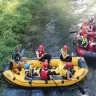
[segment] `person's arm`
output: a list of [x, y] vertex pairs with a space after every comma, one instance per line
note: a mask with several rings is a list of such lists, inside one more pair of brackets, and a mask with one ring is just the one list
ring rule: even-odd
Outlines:
[[65, 59], [66, 58], [63, 53], [62, 51], [61, 53], [62, 57]]
[[82, 40], [81, 36], [77, 38], [76, 43], [78, 46], [78, 42]]
[[19, 54], [20, 57], [22, 57], [22, 54], [20, 52], [16, 53]]
[[67, 73], [67, 79], [70, 80], [77, 80], [73, 78], [70, 78], [70, 73], [72, 75], [69, 70]]
[[43, 48], [44, 55], [43, 53], [43, 57], [46, 53], [47, 54]]
[[67, 75], [67, 79], [70, 80], [71, 80], [70, 76], [70, 72], [68, 70]]
[[82, 31], [81, 29], [77, 34], [77, 38], [79, 38]]
[[39, 52], [37, 50], [36, 53], [37, 59], [41, 59], [43, 57], [39, 57]]
[[60, 51], [60, 52], [63, 58], [65, 58], [63, 52], [62, 48]]
[[65, 57], [63, 53], [64, 52], [61, 52], [62, 56], [64, 59], [68, 56], [70, 55], [68, 54], [67, 53]]
[[87, 39], [86, 44], [84, 47], [86, 48], [88, 45], [88, 41]]
[[49, 70], [48, 75], [51, 81], [53, 79], [52, 72], [50, 71]]
[[49, 75], [50, 80], [54, 79], [53, 78], [53, 76], [51, 75]]
[[27, 71], [25, 74], [25, 78], [30, 79], [28, 80], [32, 80], [33, 79], [27, 76], [29, 73]]

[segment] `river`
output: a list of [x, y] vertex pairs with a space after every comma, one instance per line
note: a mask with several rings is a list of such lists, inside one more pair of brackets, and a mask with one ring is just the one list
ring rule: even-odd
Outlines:
[[[31, 93], [31, 95], [30, 94], [30, 89], [19, 88], [15, 87], [11, 87], [4, 90], [5, 96], [91, 96], [96, 96], [95, 92], [96, 90], [96, 82], [95, 84], [96, 80], [96, 77], [95, 72], [96, 74], [96, 70], [95, 66], [89, 66], [88, 64], [89, 70], [89, 72], [87, 76], [83, 81], [78, 84], [85, 90], [86, 94], [84, 95], [81, 94], [77, 86], [75, 85], [74, 85], [67, 87], [60, 87], [62, 91], [59, 91], [58, 87], [56, 88], [32, 88]], [[69, 45], [70, 48], [68, 49], [72, 50], [70, 52], [74, 51], [74, 46], [72, 46], [71, 41], [73, 41], [69, 38], [70, 36], [68, 35], [70, 35], [67, 29], [69, 28], [66, 28], [66, 30], [62, 30], [62, 28], [60, 28], [60, 20], [59, 22], [58, 18], [54, 18], [52, 17], [49, 22], [46, 26], [46, 28], [43, 34], [43, 39], [41, 41], [42, 44], [44, 44], [46, 52], [52, 54], [53, 57], [58, 57], [60, 53], [59, 52], [60, 48], [65, 44]], [[71, 2], [73, 5], [73, 7], [72, 7], [74, 11], [72, 13], [74, 18], [79, 18], [79, 20], [76, 20], [75, 24], [74, 25], [75, 27], [79, 27], [79, 26], [82, 21], [82, 20], [86, 19], [87, 16], [88, 18], [92, 15], [96, 16], [95, 15], [96, 9], [96, 4], [94, 4], [94, 1], [96, 0], [74, 0]], [[76, 35], [73, 35], [73, 39], [74, 37]]]

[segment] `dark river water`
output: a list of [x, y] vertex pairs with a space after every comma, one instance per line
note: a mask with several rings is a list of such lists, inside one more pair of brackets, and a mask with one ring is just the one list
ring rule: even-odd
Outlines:
[[[57, 88], [59, 87], [53, 88], [35, 88], [29, 89], [31, 88], [27, 89], [23, 88], [13, 87], [12, 86], [6, 89], [4, 89], [4, 92], [5, 96], [91, 96], [96, 96], [96, 76], [95, 72], [96, 74], [96, 70], [95, 61], [94, 63], [93, 61], [94, 65], [95, 66], [88, 64], [89, 69], [89, 73], [88, 74], [85, 78], [85, 79], [80, 82], [79, 81], [79, 85], [83, 88], [86, 93], [85, 95], [82, 95], [79, 90], [77, 86], [75, 85], [70, 86], [66, 87], [61, 87]], [[70, 38], [69, 29], [64, 30], [60, 27], [60, 23], [59, 23], [58, 19], [55, 18], [51, 18], [49, 23], [46, 26], [46, 30], [44, 31], [43, 38], [41, 42], [45, 46], [45, 50], [46, 52], [51, 54], [54, 57], [58, 57], [60, 53], [59, 50], [60, 52], [61, 47], [65, 44], [67, 44], [69, 47], [70, 53], [73, 52], [75, 47], [73, 46], [71, 41], [74, 40]], [[84, 9], [82, 9], [86, 4], [85, 4], [86, 2], [85, 1], [91, 1], [89, 0], [74, 0], [74, 2], [71, 2], [75, 5], [76, 3], [78, 7], [78, 11], [77, 11], [74, 9], [77, 13], [73, 13], [77, 15], [79, 15], [79, 13]], [[78, 5], [78, 2], [76, 1], [84, 1], [82, 4], [82, 7]], [[89, 2], [88, 4], [87, 2], [87, 5], [91, 3]], [[30, 94], [30, 89], [31, 91], [31, 95]], [[82, 16], [81, 19], [83, 19]], [[81, 3], [79, 4], [79, 5], [81, 4]], [[73, 8], [75, 8], [74, 6]], [[86, 8], [85, 9], [86, 11]]]

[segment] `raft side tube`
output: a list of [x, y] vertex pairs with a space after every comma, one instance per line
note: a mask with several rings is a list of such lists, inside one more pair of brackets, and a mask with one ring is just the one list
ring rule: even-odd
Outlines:
[[96, 53], [94, 52], [90, 52], [86, 51], [84, 54], [84, 58], [89, 59], [95, 60], [96, 62]]
[[80, 58], [78, 61], [79, 66], [80, 68], [84, 68], [88, 69], [88, 68], [87, 64], [83, 58]]
[[[38, 60], [36, 57], [34, 58], [26, 58], [29, 60]], [[60, 59], [60, 57], [53, 57], [50, 59]]]
[[12, 70], [13, 66], [12, 62], [10, 61], [8, 61], [6, 65], [5, 64], [5, 68], [4, 71], [8, 70]]
[[[65, 79], [61, 76], [54, 76], [54, 78], [52, 79], [57, 80], [61, 80]], [[41, 77], [33, 77], [32, 81], [33, 80], [42, 80]], [[25, 80], [26, 80], [26, 79], [25, 78]]]

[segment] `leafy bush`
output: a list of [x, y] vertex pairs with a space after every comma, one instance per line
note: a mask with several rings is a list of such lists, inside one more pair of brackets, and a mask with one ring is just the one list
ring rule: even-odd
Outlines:
[[[28, 46], [31, 41], [34, 41], [34, 44], [35, 47], [35, 42], [40, 40], [38, 36], [35, 36], [41, 31], [39, 30], [39, 32], [36, 28], [35, 32], [33, 29], [30, 33], [30, 29], [33, 28], [35, 23], [33, 22], [35, 21], [34, 18], [37, 14], [44, 4], [46, 0], [0, 0], [0, 72], [2, 72], [4, 68], [4, 66], [9, 59], [11, 59], [11, 54], [13, 50], [17, 47], [21, 48], [21, 50], [23, 46], [24, 47], [24, 49], [27, 44]], [[26, 51], [26, 54], [24, 54], [28, 57], [33, 57], [34, 55], [35, 54], [29, 51]], [[0, 93], [2, 88], [2, 86], [6, 86], [2, 84], [2, 85], [0, 88]], [[39, 28], [39, 26], [37, 26], [38, 30]], [[2, 79], [1, 83], [4, 81]], [[32, 36], [28, 35], [31, 34]], [[31, 45], [33, 46], [32, 44], [33, 44], [33, 42]], [[39, 23], [38, 25], [40, 25]], [[39, 14], [38, 15], [39, 17]]]

